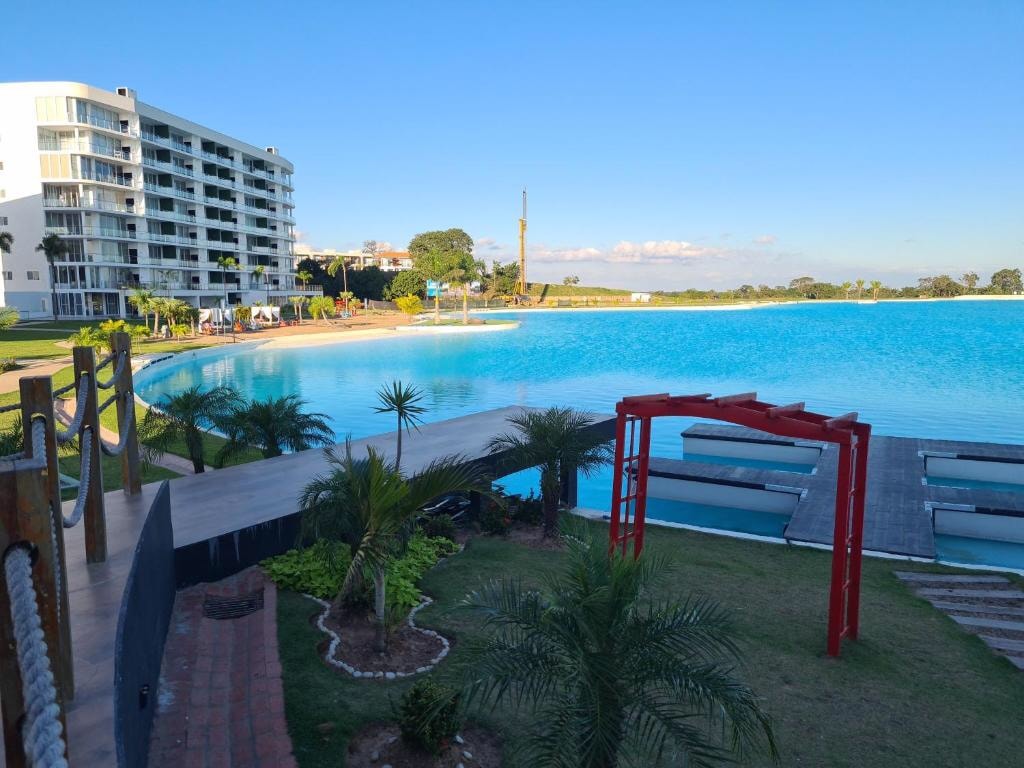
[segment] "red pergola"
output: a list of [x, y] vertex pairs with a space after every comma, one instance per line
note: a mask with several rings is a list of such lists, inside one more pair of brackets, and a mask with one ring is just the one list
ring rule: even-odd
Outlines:
[[615, 456], [616, 478], [613, 484], [610, 535], [610, 552], [618, 548], [625, 556], [632, 541], [633, 555], [639, 557], [643, 547], [652, 418], [664, 416], [689, 417], [730, 422], [775, 435], [834, 443], [839, 446], [827, 647], [829, 655], [838, 657], [843, 637], [857, 638], [858, 626], [866, 473], [871, 426], [857, 420], [856, 412], [832, 418], [805, 410], [803, 402], [780, 406], [758, 401], [756, 392], [715, 398], [708, 394], [673, 396], [666, 393], [623, 398], [616, 406], [617, 419]]

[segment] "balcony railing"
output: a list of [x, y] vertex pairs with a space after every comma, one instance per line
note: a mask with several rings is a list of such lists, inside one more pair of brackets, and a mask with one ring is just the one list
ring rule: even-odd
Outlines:
[[182, 190], [169, 186], [165, 186], [149, 183], [144, 183], [144, 189], [161, 195], [169, 195], [188, 200], [196, 200], [195, 193]]
[[157, 134], [143, 130], [141, 133], [141, 138], [152, 143], [155, 143], [175, 150], [185, 154], [194, 155], [194, 150], [188, 145], [182, 142], [170, 138], [158, 136]]
[[56, 141], [45, 139], [39, 139], [38, 144], [39, 151], [56, 152], [87, 153], [106, 157], [110, 157], [123, 162], [132, 162], [130, 151], [130, 147], [113, 148], [100, 146], [88, 141]]
[[132, 214], [136, 213], [134, 208], [129, 208], [126, 204], [117, 202], [90, 200], [84, 200], [60, 197], [60, 198], [47, 197], [43, 201], [44, 207], [53, 208], [72, 208], [98, 210], [108, 212]]
[[154, 217], [164, 219], [170, 219], [190, 223], [196, 223], [196, 216], [188, 214], [184, 214], [176, 211], [168, 211], [156, 209], [147, 209], [145, 213], [146, 217]]
[[177, 164], [158, 160], [144, 156], [141, 162], [146, 166], [163, 170], [193, 178], [194, 174], [193, 170]]

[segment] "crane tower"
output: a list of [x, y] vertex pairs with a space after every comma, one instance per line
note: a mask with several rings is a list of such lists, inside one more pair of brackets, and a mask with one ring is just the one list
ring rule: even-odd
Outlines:
[[527, 193], [525, 188], [522, 193], [522, 216], [519, 220], [519, 273], [516, 285], [516, 293], [520, 295], [528, 295], [528, 290], [526, 266], [526, 242], [527, 220]]

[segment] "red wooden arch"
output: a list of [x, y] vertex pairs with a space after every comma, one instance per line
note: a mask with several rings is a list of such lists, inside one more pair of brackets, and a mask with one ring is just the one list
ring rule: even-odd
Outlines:
[[843, 637], [857, 638], [858, 628], [866, 473], [871, 426], [857, 420], [856, 412], [834, 417], [806, 411], [803, 403], [779, 406], [759, 401], [755, 392], [715, 398], [708, 394], [672, 396], [667, 393], [623, 398], [616, 406], [617, 419], [615, 457], [616, 476], [613, 484], [610, 535], [610, 552], [618, 548], [625, 556], [631, 542], [634, 555], [638, 557], [643, 547], [652, 418], [663, 416], [691, 417], [729, 422], [780, 436], [835, 443], [839, 448], [827, 647], [829, 655], [838, 657]]

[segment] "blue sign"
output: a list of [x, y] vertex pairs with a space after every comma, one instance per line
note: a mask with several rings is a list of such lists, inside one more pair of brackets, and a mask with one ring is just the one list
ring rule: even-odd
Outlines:
[[426, 294], [428, 298], [433, 298], [441, 295], [441, 287], [438, 281], [432, 280], [428, 280], [426, 284], [427, 288], [427, 292]]

